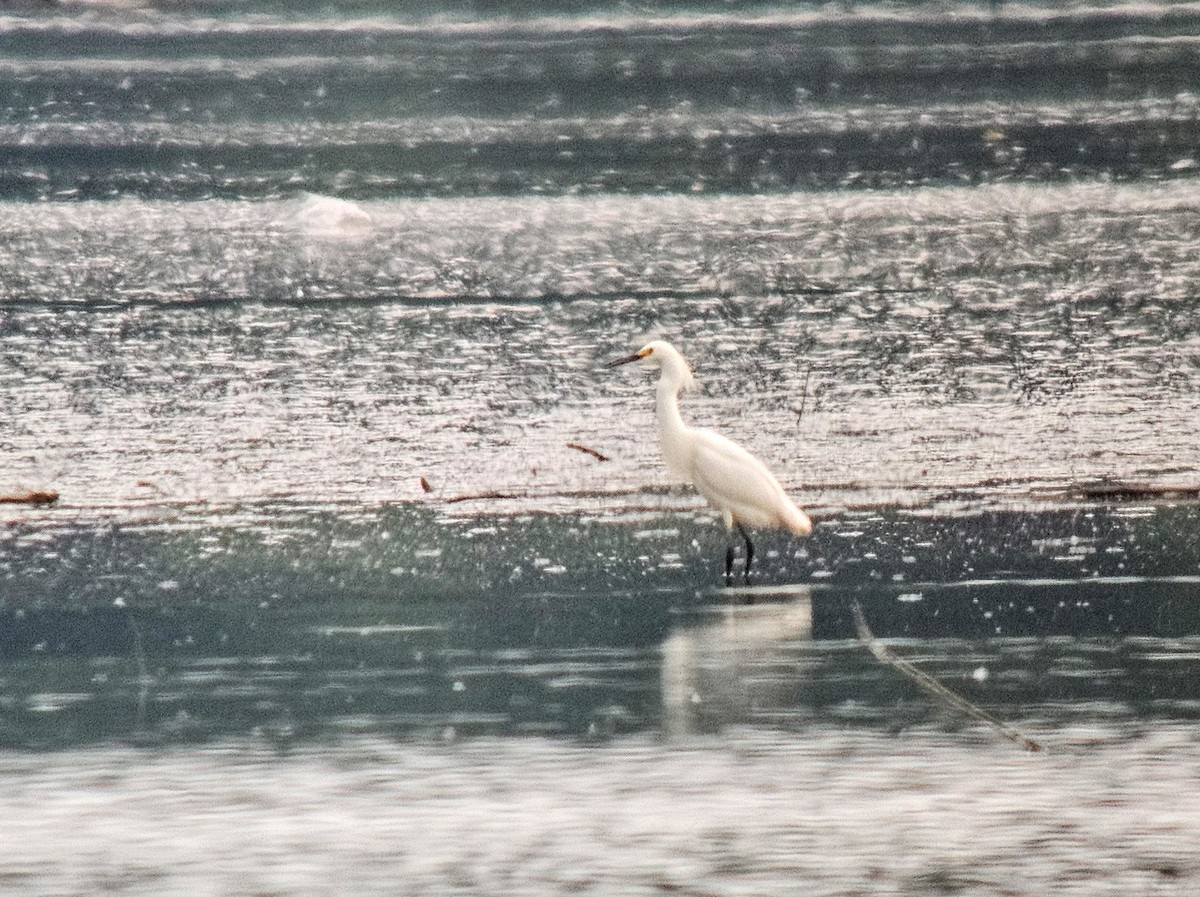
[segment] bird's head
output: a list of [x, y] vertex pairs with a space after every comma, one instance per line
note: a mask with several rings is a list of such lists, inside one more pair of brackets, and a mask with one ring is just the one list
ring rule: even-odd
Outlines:
[[663, 382], [675, 384], [676, 388], [691, 389], [695, 387], [695, 382], [688, 364], [682, 355], [669, 343], [663, 340], [654, 340], [631, 355], [610, 362], [606, 365], [611, 368], [635, 362], [639, 362], [644, 366], [661, 368]]

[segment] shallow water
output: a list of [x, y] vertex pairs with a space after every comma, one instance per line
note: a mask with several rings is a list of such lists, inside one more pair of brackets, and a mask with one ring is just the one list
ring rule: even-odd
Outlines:
[[[1195, 10], [1187, 3], [1050, 9], [1022, 3], [779, 8], [768, 4], [659, 6], [649, 18], [609, 4], [440, 5], [205, 3], [6, 6], [0, 46], [0, 496], [54, 490], [54, 505], [0, 504], [0, 891], [35, 894], [492, 893], [899, 894], [1194, 893], [1199, 878], [1195, 719], [1200, 710], [1200, 447]], [[701, 388], [683, 400], [686, 418], [734, 435], [766, 459], [818, 523], [808, 541], [761, 532], [752, 586], [723, 587], [724, 535], [703, 502], [664, 472], [655, 445], [650, 376], [603, 365], [652, 334], [672, 338], [691, 358]], [[855, 634], [855, 603], [887, 649], [1043, 746], [1030, 755], [874, 659]]]

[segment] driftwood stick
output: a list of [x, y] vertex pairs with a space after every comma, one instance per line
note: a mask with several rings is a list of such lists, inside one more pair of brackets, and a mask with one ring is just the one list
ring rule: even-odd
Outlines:
[[513, 492], [485, 491], [482, 492], [458, 495], [447, 498], [444, 500], [446, 504], [453, 504], [478, 500], [501, 499], [515, 499], [532, 497], [532, 494], [527, 492]]
[[875, 658], [880, 662], [895, 669], [912, 680], [925, 691], [963, 713], [996, 728], [1004, 737], [1028, 751], [1037, 752], [1043, 749], [1037, 741], [1027, 737], [945, 686], [907, 661], [896, 656], [874, 636], [867, 623], [860, 604], [856, 601], [852, 607], [858, 636]]
[[54, 504], [60, 496], [56, 491], [30, 491], [5, 495], [0, 495], [0, 504], [27, 504], [37, 506], [44, 506]]
[[1130, 501], [1164, 499], [1200, 499], [1200, 484], [1189, 484], [1129, 483], [1115, 482], [1112, 483], [1084, 484], [1076, 487], [1078, 494], [1087, 499], [1118, 501]]

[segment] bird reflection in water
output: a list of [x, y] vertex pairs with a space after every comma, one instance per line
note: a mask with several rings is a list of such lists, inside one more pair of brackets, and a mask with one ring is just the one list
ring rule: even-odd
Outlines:
[[797, 687], [797, 659], [789, 658], [784, 674], [773, 676], [771, 667], [787, 644], [812, 640], [812, 605], [810, 588], [807, 584], [723, 589], [721, 593], [727, 603], [705, 609], [699, 622], [676, 629], [663, 641], [661, 676], [664, 733], [669, 737], [719, 729], [724, 724], [745, 720], [762, 707], [794, 705], [790, 699]]

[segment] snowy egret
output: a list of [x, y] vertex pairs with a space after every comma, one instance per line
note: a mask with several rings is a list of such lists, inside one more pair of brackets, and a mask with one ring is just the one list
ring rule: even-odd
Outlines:
[[[686, 360], [673, 346], [663, 340], [654, 340], [632, 355], [611, 361], [607, 366], [611, 368], [634, 362], [660, 368], [661, 374], [657, 387], [656, 412], [662, 453], [667, 467], [672, 473], [692, 483], [700, 494], [721, 513], [730, 537], [735, 526], [745, 542], [746, 554], [744, 577], [748, 580], [754, 552], [753, 544], [745, 528], [785, 528], [797, 535], [808, 536], [812, 529], [812, 521], [786, 494], [777, 480], [761, 462], [738, 444], [716, 432], [687, 426], [681, 416], [678, 403], [679, 391], [694, 387], [694, 379]], [[735, 551], [732, 541], [727, 547], [725, 572], [727, 582], [731, 576]]]

